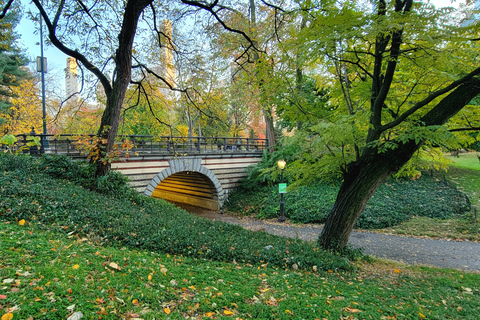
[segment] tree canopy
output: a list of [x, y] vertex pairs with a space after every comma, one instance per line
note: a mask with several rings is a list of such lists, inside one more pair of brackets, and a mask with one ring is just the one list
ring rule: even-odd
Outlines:
[[[16, 89], [20, 84], [22, 80], [27, 78], [28, 74], [23, 68], [28, 61], [16, 45], [16, 41], [18, 37], [14, 29], [18, 24], [21, 18], [19, 5], [10, 5], [10, 9], [8, 12], [4, 11], [0, 16], [0, 105], [0, 125], [3, 134], [11, 133], [10, 127], [5, 125], [7, 121], [18, 116], [12, 108], [12, 98], [16, 97]], [[0, 6], [3, 7], [7, 5], [4, 1], [0, 1]]]

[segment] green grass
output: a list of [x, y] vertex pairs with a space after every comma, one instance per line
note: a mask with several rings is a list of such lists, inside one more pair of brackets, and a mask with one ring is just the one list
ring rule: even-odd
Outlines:
[[451, 156], [447, 156], [448, 160], [449, 158], [453, 163], [453, 167], [463, 169], [467, 169], [476, 171], [480, 171], [480, 162], [478, 158], [479, 155], [480, 157], [480, 152], [471, 152], [467, 153], [459, 153], [458, 157]]
[[202, 319], [234, 318], [239, 319], [393, 319], [477, 319], [480, 306], [480, 274], [466, 273], [445, 269], [411, 267], [387, 262], [359, 263], [355, 272], [312, 271], [290, 270], [263, 265], [237, 264], [200, 259], [182, 255], [173, 255], [101, 245], [91, 238], [83, 238], [59, 232], [57, 228], [27, 223], [22, 226], [16, 223], [0, 222], [0, 313], [0, 317], [11, 313], [15, 319], [65, 319], [75, 312], [82, 312], [85, 319]]
[[478, 153], [466, 153], [462, 154], [459, 154], [459, 157], [450, 157], [453, 163], [447, 174], [448, 179], [452, 181], [463, 191], [468, 194], [470, 200], [472, 205], [476, 206], [477, 210], [480, 210], [480, 162], [477, 157]]
[[442, 220], [425, 217], [416, 217], [399, 225], [382, 230], [389, 233], [418, 236], [426, 236], [434, 238], [444, 238], [456, 240], [461, 240], [480, 241], [480, 162], [477, 157], [477, 153], [462, 153], [457, 157], [448, 156], [453, 162], [447, 173], [445, 174], [447, 179], [455, 184], [459, 190], [467, 194], [473, 210], [462, 218], [455, 218]]

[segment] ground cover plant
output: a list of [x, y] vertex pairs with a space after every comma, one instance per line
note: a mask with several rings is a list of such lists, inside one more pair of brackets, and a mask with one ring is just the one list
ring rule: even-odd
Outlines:
[[[223, 261], [234, 261], [255, 264], [269, 264], [281, 267], [296, 267], [302, 269], [347, 269], [351, 267], [349, 261], [341, 256], [320, 250], [315, 244], [297, 240], [287, 239], [262, 232], [252, 232], [236, 226], [195, 217], [167, 202], [142, 196], [124, 186], [117, 175], [102, 177], [107, 181], [115, 181], [107, 188], [102, 188], [104, 181], [92, 183], [91, 178], [81, 179], [81, 171], [90, 172], [83, 164], [74, 163], [63, 157], [53, 157], [35, 159], [30, 157], [1, 155], [0, 163], [0, 220], [13, 221], [24, 221], [46, 225], [55, 225], [66, 232], [94, 238], [103, 243], [117, 244], [131, 248]], [[70, 169], [80, 173], [73, 178]], [[82, 187], [83, 182], [96, 192]], [[67, 166], [68, 170], [60, 169]]]
[[131, 249], [127, 247], [100, 245], [93, 239], [63, 232], [56, 227], [27, 222], [0, 221], [0, 317], [7, 319], [64, 319], [80, 312], [88, 319], [263, 319], [445, 319], [477, 319], [480, 306], [480, 274], [466, 273], [445, 269], [413, 267], [378, 261], [373, 263], [358, 262], [355, 271], [311, 270], [280, 269], [269, 264], [256, 265], [241, 263], [228, 263], [182, 255], [176, 255]]
[[415, 217], [408, 221], [394, 227], [383, 230], [389, 233], [419, 236], [425, 236], [461, 240], [480, 241], [480, 162], [477, 157], [478, 153], [470, 152], [472, 153], [461, 153], [456, 157], [449, 157], [452, 163], [445, 175], [446, 179], [454, 183], [459, 189], [467, 194], [472, 207], [472, 210], [461, 218], [454, 218], [442, 220], [425, 217]]
[[[379, 188], [375, 194], [369, 201], [365, 210], [356, 223], [356, 228], [370, 229], [390, 227], [408, 221], [413, 215], [442, 219], [458, 216], [470, 211], [470, 205], [464, 194], [441, 176], [433, 176], [426, 173], [416, 180], [406, 179], [391, 179]], [[301, 223], [323, 223], [332, 207], [339, 187], [339, 183], [318, 181], [318, 182], [291, 190], [285, 196], [285, 204], [286, 215], [291, 221]], [[249, 190], [245, 188], [239, 189], [230, 195], [227, 207], [230, 211], [256, 215], [260, 218], [273, 218], [278, 217], [279, 206], [277, 186], [266, 186], [262, 189]]]

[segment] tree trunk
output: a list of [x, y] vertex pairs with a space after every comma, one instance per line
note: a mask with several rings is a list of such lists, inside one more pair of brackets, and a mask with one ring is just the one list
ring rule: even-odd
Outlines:
[[263, 109], [262, 107], [264, 118], [264, 120], [266, 124], [266, 138], [268, 142], [269, 150], [270, 154], [271, 153], [275, 151], [276, 143], [276, 138], [275, 134], [273, 118], [271, 110], [267, 109], [264, 107]]
[[[113, 150], [120, 120], [121, 111], [126, 92], [131, 79], [132, 52], [134, 40], [140, 15], [147, 6], [151, 4], [154, 0], [131, 0], [127, 2], [123, 19], [122, 26], [119, 36], [119, 43], [115, 58], [116, 64], [116, 77], [111, 89], [104, 92], [108, 92], [106, 108], [102, 116], [101, 123], [97, 136], [100, 138], [99, 147], [102, 157], [108, 156]], [[109, 161], [97, 161], [96, 176], [104, 176], [109, 170], [111, 165]]]
[[[397, 147], [379, 155], [377, 148], [365, 148], [361, 157], [356, 161], [348, 165], [343, 181], [333, 208], [329, 214], [319, 239], [319, 245], [323, 248], [329, 250], [341, 250], [347, 245], [349, 237], [357, 220], [365, 208], [368, 201], [380, 185], [390, 176], [398, 171], [403, 165], [407, 163], [423, 142], [411, 140], [404, 143], [398, 143]], [[417, 121], [425, 127], [444, 125], [452, 116], [457, 113], [475, 97], [480, 93], [480, 79], [473, 77], [460, 85]]]
[[357, 220], [364, 210], [368, 201], [372, 196], [380, 185], [384, 183], [386, 179], [399, 170], [412, 156], [417, 151], [421, 144], [412, 141], [388, 152], [383, 154], [375, 154], [376, 150], [369, 151], [372, 156], [365, 155], [350, 165], [346, 174], [344, 174], [344, 180], [338, 193], [334, 206], [330, 212], [319, 239], [319, 244], [323, 249], [338, 251], [344, 248], [347, 244], [351, 233]]

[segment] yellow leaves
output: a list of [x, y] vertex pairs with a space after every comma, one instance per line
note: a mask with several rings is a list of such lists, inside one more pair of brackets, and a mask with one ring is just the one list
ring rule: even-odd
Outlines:
[[24, 225], [26, 221], [23, 219], [21, 220], [17, 223], [21, 226], [23, 226]]
[[421, 319], [425, 319], [427, 317], [420, 312], [418, 313]]
[[164, 307], [164, 311], [166, 314], [170, 314], [171, 312], [171, 311], [167, 306], [165, 309]]
[[285, 314], [288, 314], [293, 315], [293, 312], [287, 309], [285, 310]]
[[346, 310], [344, 311], [351, 313], [357, 313], [362, 312], [361, 310], [353, 308], [348, 307], [344, 309]]
[[231, 316], [235, 314], [234, 312], [228, 310], [224, 310], [223, 313], [223, 314], [227, 316]]
[[210, 317], [214, 316], [216, 314], [213, 312], [207, 312], [205, 315], [205, 316]]
[[76, 270], [80, 268], [81, 267], [77, 264], [76, 264], [72, 266], [72, 269]]
[[152, 280], [152, 276], [150, 273], [147, 278], [150, 282]]
[[1, 318], [1, 320], [9, 320], [13, 319], [13, 314], [11, 313], [8, 313], [4, 314]]
[[398, 269], [394, 269], [394, 272], [398, 274], [401, 273], [401, 270]]
[[139, 302], [138, 299], [133, 299], [132, 302], [133, 305], [139, 306]]

